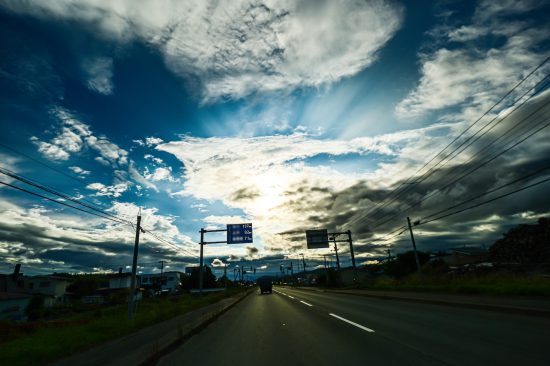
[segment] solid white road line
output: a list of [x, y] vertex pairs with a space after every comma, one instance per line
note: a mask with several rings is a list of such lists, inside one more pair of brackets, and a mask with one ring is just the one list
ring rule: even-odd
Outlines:
[[363, 326], [354, 322], [344, 318], [332, 313], [329, 313], [329, 315], [341, 320], [355, 326], [368, 332], [373, 332], [375, 331], [371, 329]]
[[308, 303], [304, 301], [299, 301], [302, 303], [308, 306], [312, 307], [313, 305]]

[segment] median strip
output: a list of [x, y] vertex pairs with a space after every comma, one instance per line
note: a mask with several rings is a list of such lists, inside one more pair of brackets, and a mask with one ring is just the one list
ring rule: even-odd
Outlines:
[[332, 313], [329, 313], [329, 315], [345, 322], [355, 326], [368, 332], [373, 332], [375, 331], [371, 329], [354, 322], [344, 318]]
[[312, 307], [313, 305], [308, 303], [304, 301], [299, 300], [301, 301], [300, 302], [308, 306]]

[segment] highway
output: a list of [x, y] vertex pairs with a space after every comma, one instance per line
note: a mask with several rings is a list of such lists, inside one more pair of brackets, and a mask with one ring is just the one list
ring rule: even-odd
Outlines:
[[249, 296], [171, 353], [164, 356], [158, 364], [163, 366], [201, 363], [207, 365], [339, 365], [346, 364], [369, 365], [550, 365], [550, 319], [452, 307], [376, 299], [349, 295], [274, 287], [274, 294], [261, 295], [257, 292]]

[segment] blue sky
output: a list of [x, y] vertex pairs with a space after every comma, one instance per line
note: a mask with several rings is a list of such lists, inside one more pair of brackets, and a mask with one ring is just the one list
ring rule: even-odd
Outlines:
[[[264, 272], [277, 271], [282, 260], [304, 252], [312, 263], [328, 250], [305, 251], [303, 230], [315, 227], [354, 231], [361, 263], [379, 257], [389, 248], [404, 252], [410, 245], [403, 236], [373, 245], [366, 245], [401, 226], [407, 215], [420, 219], [469, 197], [505, 184], [548, 163], [548, 132], [544, 128], [521, 146], [457, 183], [446, 186], [445, 179], [489, 158], [489, 153], [474, 155], [524, 118], [533, 124], [547, 115], [546, 63], [483, 118], [496, 121], [499, 126], [444, 166], [433, 176], [378, 210], [390, 194], [548, 57], [549, 6], [544, 1], [412, 2], [386, 1], [238, 1], [223, 3], [204, 1], [59, 1], [53, 2], [0, 0], [0, 110], [3, 128], [0, 138], [0, 166], [83, 201], [96, 204], [109, 213], [134, 219], [141, 207], [145, 226], [175, 245], [171, 246], [145, 235], [141, 248], [142, 271], [155, 271], [159, 260], [169, 260], [176, 270], [196, 262], [198, 231], [201, 227], [223, 227], [226, 223], [253, 222], [256, 233], [253, 246], [207, 246], [208, 263], [254, 261]], [[29, 272], [114, 270], [128, 265], [133, 241], [132, 228], [113, 223], [5, 187], [0, 189], [0, 255], [4, 271], [21, 261]], [[507, 227], [548, 214], [549, 201], [541, 199], [542, 185], [511, 198], [418, 228], [419, 246], [430, 251], [461, 245], [490, 245]], [[3, 175], [1, 180], [24, 188], [23, 184]], [[397, 216], [383, 225], [384, 214]], [[521, 138], [517, 128], [509, 141]]]

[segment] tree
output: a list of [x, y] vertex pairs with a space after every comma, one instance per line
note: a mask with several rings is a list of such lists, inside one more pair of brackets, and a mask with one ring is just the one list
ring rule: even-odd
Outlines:
[[550, 263], [550, 218], [540, 218], [537, 224], [532, 225], [524, 224], [511, 229], [500, 239], [495, 242], [489, 249], [491, 260], [497, 262], [511, 263], [530, 264]]
[[84, 296], [92, 294], [96, 290], [100, 287], [100, 280], [99, 276], [95, 275], [79, 275], [74, 277], [73, 282], [67, 287], [67, 291], [73, 294], [75, 298], [81, 299]]
[[[211, 268], [205, 265], [204, 269], [203, 278], [203, 288], [216, 288], [216, 276], [212, 273]], [[192, 272], [190, 277], [191, 283], [192, 288], [199, 288], [199, 279], [200, 275], [199, 271], [199, 267], [197, 267], [192, 269]]]
[[[390, 275], [399, 278], [413, 273], [417, 271], [416, 261], [414, 251], [410, 251], [400, 254], [398, 254], [395, 260], [387, 262], [385, 265], [385, 272]], [[418, 257], [421, 266], [428, 262], [430, 256], [426, 253], [417, 250]]]

